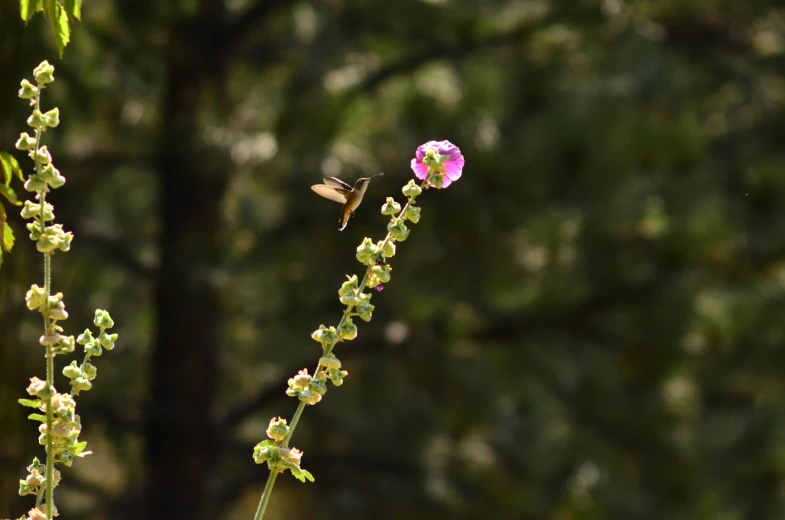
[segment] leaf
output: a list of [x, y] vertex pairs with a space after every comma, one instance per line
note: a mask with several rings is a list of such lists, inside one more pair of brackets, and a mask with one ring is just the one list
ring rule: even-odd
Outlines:
[[42, 401], [38, 399], [18, 399], [19, 404], [26, 407], [37, 408], [42, 404]]
[[81, 8], [82, 0], [65, 0], [65, 7], [67, 14], [71, 16], [77, 20], [81, 21]]
[[41, 0], [20, 0], [20, 16], [22, 20], [26, 23], [30, 20], [35, 13], [43, 10], [43, 6]]
[[13, 189], [6, 185], [0, 184], [0, 195], [3, 195], [8, 201], [17, 206], [21, 205]]
[[87, 445], [87, 441], [85, 441], [73, 445], [68, 448], [68, 452], [69, 450], [73, 455], [78, 456], [83, 452]]
[[63, 57], [65, 47], [66, 47], [70, 40], [70, 31], [68, 15], [63, 7], [58, 3], [56, 3], [54, 9], [54, 16], [50, 18], [51, 23], [55, 38], [60, 58]]
[[28, 419], [45, 423], [46, 421], [46, 416], [41, 414], [29, 414]]
[[300, 468], [300, 470], [304, 477], [309, 481], [313, 483], [315, 480], [312, 474], [308, 471], [304, 469]]
[[43, 0], [43, 9], [45, 16], [51, 20], [53, 20], [55, 16], [56, 7], [58, 4], [56, 0]]
[[0, 226], [0, 249], [7, 252], [11, 252], [15, 241], [15, 237], [13, 231], [9, 225], [2, 223]]
[[305, 478], [300, 471], [300, 470], [294, 468], [290, 468], [290, 470], [293, 476], [303, 483], [305, 483]]
[[23, 172], [16, 158], [7, 152], [0, 152], [0, 162], [2, 165], [5, 172], [5, 184], [6, 186], [10, 185], [11, 175], [15, 173], [20, 181], [24, 182], [24, 177]]

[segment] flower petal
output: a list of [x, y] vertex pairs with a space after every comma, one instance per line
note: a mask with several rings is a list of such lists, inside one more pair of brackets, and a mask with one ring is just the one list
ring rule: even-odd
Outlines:
[[[428, 167], [420, 161], [416, 159], [412, 159], [411, 164], [411, 168], [417, 178], [423, 180], [427, 178], [428, 172]], [[418, 151], [419, 154], [419, 148]]]
[[438, 148], [438, 143], [435, 141], [429, 141], [418, 147], [416, 151], [416, 157], [418, 162], [422, 162], [428, 149], [434, 148]]
[[462, 155], [458, 152], [454, 157], [456, 158], [446, 161], [443, 165], [445, 172], [445, 178], [451, 181], [457, 181], [461, 176], [465, 161]]

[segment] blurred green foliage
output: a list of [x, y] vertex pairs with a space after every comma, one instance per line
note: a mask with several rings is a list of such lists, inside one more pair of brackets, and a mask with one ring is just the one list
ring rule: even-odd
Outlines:
[[[361, 324], [358, 339], [336, 351], [350, 375], [305, 415], [294, 440], [317, 483], [280, 478], [268, 511], [270, 518], [716, 519], [779, 519], [785, 514], [785, 124], [785, 13], [777, 2], [680, 1], [465, 0], [187, 1], [122, 0], [86, 3], [62, 62], [40, 16], [24, 28], [13, 6], [0, 5], [0, 148], [9, 149], [24, 127], [26, 104], [15, 98], [19, 80], [43, 58], [57, 66], [51, 100], [64, 117], [54, 142], [48, 143], [69, 183], [52, 196], [59, 220], [76, 235], [70, 256], [54, 264], [53, 290], [66, 292], [73, 323], [88, 322], [94, 307], [111, 307], [122, 341], [102, 366], [100, 382], [79, 404], [93, 455], [66, 472], [58, 504], [63, 518], [251, 518], [268, 473], [250, 458], [272, 415], [290, 416], [297, 403], [284, 395], [287, 377], [315, 362], [320, 352], [308, 335], [321, 323], [336, 324], [342, 310], [336, 292], [347, 274], [360, 273], [354, 250], [364, 236], [382, 240], [386, 221], [378, 209], [412, 177], [408, 165], [417, 145], [431, 139], [450, 139], [466, 156], [465, 176], [448, 190], [421, 195], [422, 218], [392, 260], [392, 282], [375, 299], [374, 321]], [[19, 239], [0, 272], [0, 517], [22, 514], [27, 503], [12, 500], [24, 467], [41, 449], [16, 400], [43, 365], [35, 316], [23, 309], [23, 292], [41, 277], [41, 267], [17, 215], [9, 211], [9, 223]], [[384, 170], [344, 233], [335, 231], [337, 207], [309, 192], [324, 174], [349, 180]]]

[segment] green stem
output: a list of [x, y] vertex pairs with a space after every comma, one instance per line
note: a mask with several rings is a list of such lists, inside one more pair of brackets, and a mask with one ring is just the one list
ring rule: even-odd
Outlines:
[[267, 507], [278, 472], [273, 470], [268, 478], [261, 500], [254, 518], [254, 520], [262, 520]]
[[[53, 437], [51, 433], [53, 425], [52, 395], [46, 399], [46, 423], [47, 427], [46, 444], [46, 512], [47, 520], [51, 520], [53, 511], [54, 465], [54, 454]], [[49, 311], [49, 297], [51, 293], [51, 254], [44, 252], [44, 285], [45, 301], [43, 313], [45, 336], [55, 332], [51, 327]], [[50, 393], [54, 390], [54, 354], [52, 345], [47, 345], [46, 356], [46, 374], [47, 386]], [[42, 236], [46, 228], [45, 212], [46, 206], [46, 187], [39, 194], [40, 211], [39, 218], [39, 223]], [[42, 130], [36, 128], [36, 136], [34, 162], [36, 174], [40, 176], [41, 170], [41, 165], [38, 159]], [[35, 109], [40, 111], [40, 93], [42, 88], [39, 84], [39, 89], [35, 99]]]
[[[273, 471], [268, 478], [260, 503], [255, 516], [253, 520], [262, 520], [268, 502], [278, 473]], [[304, 410], [307, 405], [301, 400], [290, 422], [289, 429], [282, 445], [288, 447], [288, 444], [298, 424]], [[372, 266], [368, 266], [364, 276], [358, 287], [358, 294], [364, 291]], [[337, 327], [339, 329], [349, 317], [355, 306], [347, 306]], [[396, 218], [400, 218], [416, 197], [413, 196], [408, 198], [407, 202]], [[389, 231], [379, 250], [382, 251], [393, 235]], [[321, 368], [320, 361], [315, 368], [313, 378], [319, 377], [319, 372]], [[326, 356], [330, 354], [334, 346], [334, 344], [325, 350], [324, 355]], [[420, 184], [421, 189], [426, 187], [427, 179]]]

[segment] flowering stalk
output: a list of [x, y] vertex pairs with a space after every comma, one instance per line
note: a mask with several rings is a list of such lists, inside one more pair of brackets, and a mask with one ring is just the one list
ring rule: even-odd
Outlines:
[[367, 322], [371, 320], [374, 307], [370, 302], [372, 294], [363, 292], [367, 287], [381, 291], [384, 284], [390, 281], [392, 270], [386, 260], [396, 254], [396, 243], [405, 241], [410, 232], [404, 221], [416, 224], [420, 219], [420, 208], [415, 206], [416, 197], [422, 193], [423, 188], [445, 188], [461, 177], [464, 159], [459, 149], [447, 141], [431, 141], [419, 147], [410, 164], [415, 176], [423, 181], [419, 186], [412, 180], [401, 190], [408, 200], [403, 208], [389, 196], [381, 209], [382, 214], [390, 216], [385, 239], [377, 243], [366, 237], [357, 249], [356, 259], [367, 268], [360, 282], [356, 275], [349, 276], [338, 291], [340, 303], [347, 306], [336, 328], [320, 326], [310, 337], [321, 344], [323, 352], [311, 376], [305, 368], [288, 381], [287, 395], [298, 398], [300, 402], [289, 424], [282, 418], [272, 418], [267, 429], [268, 438], [255, 446], [253, 456], [256, 464], [267, 463], [270, 473], [254, 519], [262, 520], [278, 474], [288, 470], [301, 482], [314, 480], [312, 475], [300, 466], [302, 452], [288, 446], [306, 406], [319, 403], [327, 390], [327, 379], [339, 387], [348, 373], [333, 352], [337, 342], [354, 340], [359, 332], [352, 319], [356, 316]]
[[[45, 201], [49, 189], [57, 189], [65, 184], [65, 179], [53, 165], [51, 155], [46, 146], [40, 146], [44, 131], [59, 126], [59, 109], [55, 108], [45, 113], [40, 111], [40, 96], [46, 85], [53, 82], [54, 67], [44, 60], [34, 71], [36, 86], [26, 80], [22, 81], [18, 97], [28, 100], [34, 109], [26, 123], [35, 130], [34, 138], [23, 132], [16, 144], [16, 149], [27, 151], [34, 163], [34, 173], [28, 177], [24, 185], [27, 191], [35, 193], [36, 203], [25, 201], [21, 217], [32, 220], [27, 227], [38, 251], [44, 255], [44, 287], [33, 284], [25, 297], [27, 308], [41, 313], [44, 323], [44, 333], [38, 341], [45, 347], [46, 381], [33, 377], [27, 391], [34, 399], [19, 399], [20, 404], [43, 411], [45, 415], [33, 413], [28, 418], [42, 423], [39, 428], [39, 443], [46, 447], [46, 463], [42, 464], [34, 457], [25, 480], [20, 480], [19, 495], [36, 495], [35, 507], [28, 512], [27, 520], [49, 520], [58, 513], [53, 501], [53, 491], [60, 480], [60, 472], [53, 466], [60, 462], [70, 467], [75, 457], [87, 456], [86, 442], [77, 442], [81, 427], [80, 417], [75, 412], [75, 397], [80, 391], [89, 389], [97, 371], [89, 362], [90, 356], [99, 356], [103, 347], [111, 351], [118, 334], [107, 334], [106, 330], [114, 325], [107, 311], [96, 310], [94, 322], [101, 332], [96, 340], [88, 329], [75, 341], [73, 336], [65, 336], [58, 322], [68, 319], [62, 293], [51, 294], [51, 260], [56, 251], [69, 252], [73, 234], [63, 231], [62, 225], [50, 223], [54, 220], [54, 207]], [[77, 367], [75, 362], [62, 372], [71, 380], [72, 391], [67, 394], [58, 393], [54, 386], [54, 359], [56, 355], [74, 352], [75, 342], [85, 346], [86, 357], [81, 367]]]

